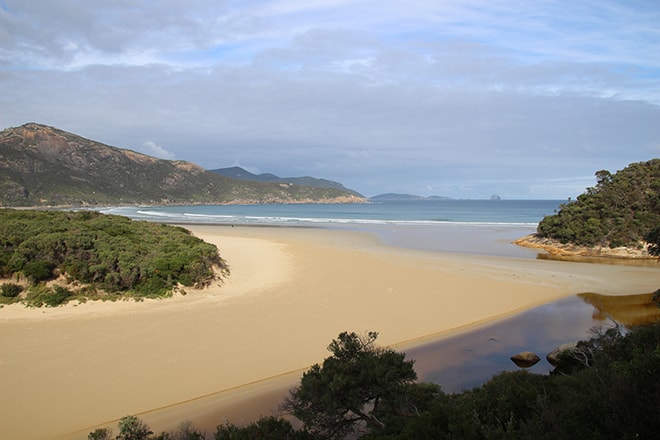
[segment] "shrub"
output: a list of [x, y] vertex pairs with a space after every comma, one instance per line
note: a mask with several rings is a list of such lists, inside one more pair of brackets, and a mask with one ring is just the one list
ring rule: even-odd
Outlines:
[[54, 268], [52, 264], [45, 261], [30, 261], [25, 264], [23, 268], [23, 273], [31, 282], [35, 284], [50, 279], [54, 276], [52, 272]]
[[66, 303], [72, 294], [68, 289], [60, 286], [55, 286], [52, 288], [44, 286], [33, 286], [28, 292], [26, 299], [27, 306], [40, 307], [44, 305], [51, 307], [54, 307]]
[[22, 288], [20, 285], [12, 283], [4, 283], [0, 288], [0, 294], [4, 297], [10, 298], [14, 298], [18, 296], [22, 290]]
[[108, 428], [99, 428], [94, 431], [89, 433], [88, 436], [88, 440], [112, 440], [113, 438], [112, 433], [112, 429]]
[[119, 430], [119, 435], [115, 438], [118, 440], [146, 440], [153, 433], [147, 425], [140, 419], [134, 416], [126, 416], [121, 418], [118, 424]]

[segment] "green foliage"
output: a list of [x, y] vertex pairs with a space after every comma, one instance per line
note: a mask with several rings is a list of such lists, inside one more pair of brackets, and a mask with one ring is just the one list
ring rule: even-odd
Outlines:
[[660, 234], [657, 230], [660, 219], [660, 159], [653, 159], [646, 162], [634, 163], [614, 174], [604, 170], [596, 172], [597, 182], [596, 187], [590, 188], [575, 201], [562, 205], [558, 213], [544, 218], [540, 223], [537, 231], [539, 236], [556, 239], [561, 242], [587, 246], [605, 246], [614, 247], [623, 246], [638, 247], [643, 240], [650, 238], [657, 245]]
[[72, 295], [71, 291], [61, 286], [57, 286], [50, 287], [43, 285], [37, 285], [39, 286], [34, 286], [29, 289], [26, 296], [25, 302], [28, 306], [37, 307], [45, 306], [52, 307], [58, 306], [67, 302]]
[[[215, 280], [217, 267], [226, 275], [229, 268], [219, 255], [216, 247], [193, 236], [183, 228], [153, 223], [133, 221], [127, 218], [91, 212], [18, 211], [3, 209], [0, 213], [0, 246], [2, 250], [0, 261], [0, 273], [6, 276], [21, 273], [34, 284], [51, 279], [57, 273], [62, 274], [71, 282], [76, 281], [84, 286], [77, 292], [71, 292], [67, 295], [55, 288], [53, 295], [66, 299], [82, 295], [91, 290], [136, 297], [151, 297], [168, 295], [179, 283], [185, 286], [203, 286]], [[54, 298], [42, 303], [49, 304], [56, 302]]]
[[295, 431], [290, 422], [279, 417], [270, 416], [261, 418], [255, 422], [243, 427], [239, 427], [230, 423], [223, 424], [218, 426], [214, 435], [214, 440], [251, 440], [255, 439], [272, 440], [311, 440], [315, 438], [312, 435], [304, 431]]
[[407, 403], [405, 397], [405, 387], [417, 378], [412, 361], [405, 361], [405, 355], [389, 349], [378, 348], [374, 344], [378, 334], [372, 331], [365, 336], [344, 332], [328, 346], [333, 355], [325, 359], [322, 365], [316, 364], [303, 374], [300, 386], [292, 391], [290, 397], [284, 405], [286, 410], [303, 422], [305, 429], [324, 438], [341, 438], [359, 429], [381, 429], [385, 427], [384, 417], [404, 412]]
[[0, 293], [3, 297], [10, 298], [14, 298], [18, 296], [21, 292], [22, 291], [22, 287], [21, 286], [14, 283], [3, 283], [1, 287], [0, 288]]
[[145, 423], [137, 417], [129, 415], [121, 418], [118, 424], [119, 433], [115, 440], [147, 440], [151, 434], [154, 434]]
[[113, 440], [112, 434], [112, 430], [109, 428], [99, 428], [94, 431], [89, 433], [88, 436], [88, 440]]
[[23, 267], [23, 273], [32, 283], [36, 284], [42, 281], [45, 281], [53, 278], [53, 264], [45, 261], [40, 261], [27, 261]]
[[649, 245], [648, 250], [649, 254], [656, 256], [660, 256], [660, 227], [656, 227], [649, 232], [645, 238]]

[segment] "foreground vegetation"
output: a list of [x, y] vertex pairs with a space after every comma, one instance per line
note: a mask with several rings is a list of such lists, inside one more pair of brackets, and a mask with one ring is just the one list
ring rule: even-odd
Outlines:
[[178, 286], [201, 287], [217, 279], [217, 271], [228, 273], [227, 265], [219, 255], [217, 247], [193, 236], [183, 228], [153, 223], [133, 221], [125, 217], [106, 215], [92, 211], [70, 212], [17, 210], [3, 209], [0, 213], [0, 277], [7, 280], [0, 287], [0, 302], [7, 303], [21, 301], [31, 306], [55, 306], [73, 299], [105, 299], [158, 297], [170, 294]]
[[646, 162], [635, 163], [613, 174], [605, 170], [596, 172], [597, 186], [588, 189], [574, 201], [562, 205], [558, 213], [544, 218], [539, 224], [537, 232], [539, 237], [553, 239], [565, 244], [569, 243], [584, 246], [618, 247], [623, 246], [638, 248], [646, 241], [652, 244], [649, 250], [652, 255], [660, 255], [660, 159], [653, 159]]
[[[548, 376], [536, 375], [523, 371], [500, 373], [482, 386], [459, 394], [445, 394], [437, 384], [417, 383], [412, 361], [406, 360], [404, 354], [375, 346], [376, 333], [360, 336], [353, 333], [343, 333], [329, 345], [331, 356], [305, 373], [299, 385], [282, 406], [286, 414], [296, 416], [302, 423], [301, 429], [295, 429], [289, 420], [282, 417], [265, 417], [242, 428], [232, 424], [219, 425], [212, 437], [184, 422], [176, 432], [155, 435], [139, 418], [128, 416], [120, 420], [118, 439], [189, 439], [244, 440], [251, 439], [339, 439], [360, 437], [364, 439], [576, 439], [656, 439], [660, 418], [660, 322], [637, 328], [623, 336], [618, 327], [597, 334], [589, 340], [579, 343], [576, 349], [563, 355], [557, 368]], [[90, 433], [88, 440], [112, 439], [112, 429], [104, 428]]]

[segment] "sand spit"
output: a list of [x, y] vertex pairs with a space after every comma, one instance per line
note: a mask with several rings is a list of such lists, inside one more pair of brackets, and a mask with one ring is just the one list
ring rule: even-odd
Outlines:
[[404, 348], [478, 325], [569, 295], [587, 291], [609, 294], [654, 291], [660, 279], [658, 268], [582, 264], [540, 260], [466, 256], [414, 251], [382, 246], [368, 234], [306, 228], [187, 226], [196, 236], [217, 244], [223, 257], [229, 262], [231, 274], [224, 284], [159, 301], [102, 303], [93, 302], [50, 309], [27, 309], [17, 304], [0, 309], [0, 437], [16, 439], [84, 439], [94, 427], [110, 425], [116, 430], [116, 420], [127, 414], [139, 414], [156, 432], [173, 429], [185, 419], [212, 432], [216, 425], [228, 419], [238, 424], [271, 413], [287, 388], [296, 383], [302, 371], [327, 356], [326, 346], [340, 331], [379, 331], [379, 343]]

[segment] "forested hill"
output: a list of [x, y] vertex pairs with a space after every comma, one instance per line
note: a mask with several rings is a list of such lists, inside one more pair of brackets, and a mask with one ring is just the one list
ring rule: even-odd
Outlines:
[[267, 203], [362, 202], [367, 200], [349, 191], [333, 188], [318, 188], [300, 185], [252, 182], [224, 177], [189, 162], [164, 160], [131, 151], [102, 144], [56, 128], [30, 122], [20, 127], [4, 129], [0, 134], [0, 206], [46, 206], [61, 205], [78, 206], [118, 204], [186, 204], [209, 203]]
[[624, 169], [613, 174], [606, 170], [596, 171], [597, 185], [589, 189], [574, 201], [561, 205], [560, 210], [554, 215], [545, 217], [538, 226], [536, 238], [554, 240], [558, 243], [596, 248], [615, 248], [622, 247], [642, 249], [648, 241], [652, 244], [651, 252], [657, 251], [657, 243], [660, 236], [660, 159], [653, 159], [646, 162], [633, 163]]
[[349, 192], [357, 196], [362, 197], [362, 195], [355, 191], [349, 189], [340, 183], [335, 181], [308, 176], [298, 177], [280, 177], [270, 173], [255, 174], [237, 166], [232, 167], [208, 170], [224, 176], [242, 180], [262, 182], [289, 184], [299, 185], [323, 188], [332, 188]]

